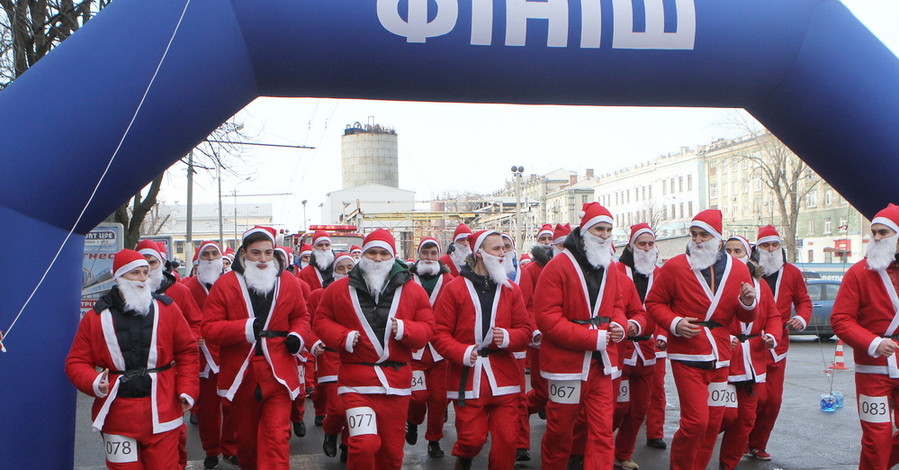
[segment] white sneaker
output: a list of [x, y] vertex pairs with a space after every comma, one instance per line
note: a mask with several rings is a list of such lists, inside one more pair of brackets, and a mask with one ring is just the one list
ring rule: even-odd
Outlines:
[[632, 460], [628, 460], [622, 461], [616, 459], [614, 465], [615, 467], [624, 469], [625, 470], [639, 470], [639, 465]]

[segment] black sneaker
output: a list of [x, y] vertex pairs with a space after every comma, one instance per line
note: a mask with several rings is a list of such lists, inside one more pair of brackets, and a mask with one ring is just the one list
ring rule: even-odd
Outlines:
[[571, 455], [569, 459], [568, 470], [583, 470], [584, 466], [584, 455]]
[[203, 463], [204, 469], [214, 469], [218, 467], [219, 461], [218, 456], [206, 456], [204, 459]]
[[307, 387], [306, 390], [305, 397], [309, 400], [312, 396], [314, 389], [314, 387]]
[[303, 438], [306, 434], [306, 427], [304, 421], [299, 421], [301, 422], [294, 422], [293, 424], [293, 428], [294, 434], [299, 438]]
[[646, 444], [648, 446], [657, 449], [666, 449], [667, 445], [664, 440], [658, 438], [654, 438], [652, 439], [647, 439]]
[[428, 441], [427, 451], [429, 458], [441, 458], [445, 456], [445, 454], [440, 445], [439, 441]]
[[339, 447], [340, 451], [340, 455], [339, 458], [341, 462], [347, 462], [348, 456], [348, 449], [346, 445], [342, 444]]
[[192, 413], [191, 413], [189, 417], [189, 420], [190, 424], [195, 425], [199, 424], [198, 423], [198, 419], [196, 414]]
[[546, 419], [546, 413], [545, 409], [540, 409], [542, 410], [538, 411], [538, 417], [541, 419], [545, 421]]
[[326, 434], [324, 440], [322, 448], [325, 455], [334, 458], [337, 454], [337, 435], [332, 435]]
[[472, 460], [474, 459], [468, 458], [458, 457], [455, 463], [454, 470], [470, 470], [472, 467]]
[[224, 460], [229, 462], [232, 466], [239, 467], [239, 462], [238, 457], [237, 455], [234, 455], [230, 456], [224, 457]]
[[529, 455], [529, 450], [524, 448], [520, 448], [516, 449], [516, 461], [519, 462], [526, 462], [531, 460], [530, 453]]
[[410, 445], [415, 445], [417, 442], [418, 433], [417, 435], [417, 425], [407, 422], [406, 432], [405, 437], [406, 442]]
[[319, 415], [314, 417], [314, 423], [316, 427], [322, 427], [325, 416], [323, 415]]

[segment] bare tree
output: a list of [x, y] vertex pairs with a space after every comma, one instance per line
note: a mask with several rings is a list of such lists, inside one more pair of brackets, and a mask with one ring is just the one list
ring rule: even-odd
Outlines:
[[147, 214], [141, 227], [141, 236], [151, 236], [158, 235], [162, 229], [170, 219], [172, 215], [170, 211], [163, 211], [161, 204], [155, 204]]

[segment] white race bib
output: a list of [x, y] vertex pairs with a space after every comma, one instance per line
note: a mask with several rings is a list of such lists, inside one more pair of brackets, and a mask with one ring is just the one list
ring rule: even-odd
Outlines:
[[725, 393], [725, 406], [728, 408], [736, 408], [738, 407], [736, 386], [733, 384], [728, 384]]
[[630, 395], [629, 380], [625, 379], [622, 379], [619, 385], [617, 399], [617, 403], [626, 403], [630, 401]]
[[424, 371], [420, 370], [412, 370], [412, 382], [411, 391], [423, 391], [427, 389], [426, 386]]
[[305, 363], [301, 363], [298, 367], [299, 383], [304, 386], [305, 386], [306, 382], [305, 377]]
[[860, 420], [871, 423], [891, 423], [891, 412], [888, 402], [888, 397], [884, 396], [873, 397], [859, 394], [858, 399], [858, 412]]
[[138, 461], [138, 445], [134, 438], [118, 435], [106, 434], [102, 434], [106, 459], [109, 463], [129, 463]]
[[727, 382], [713, 382], [708, 385], [708, 406], [715, 407], [726, 406], [727, 388]]
[[373, 409], [369, 407], [358, 407], [346, 409], [347, 422], [348, 430], [350, 437], [368, 434], [377, 434], [376, 415]]
[[562, 404], [579, 404], [581, 392], [581, 380], [548, 380], [548, 390], [549, 398], [552, 402]]

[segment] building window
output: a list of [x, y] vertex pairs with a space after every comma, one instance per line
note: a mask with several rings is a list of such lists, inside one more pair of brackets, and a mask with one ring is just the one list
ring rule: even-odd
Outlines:
[[814, 261], [814, 250], [810, 249], [807, 252], [807, 262], [809, 263], [813, 263]]
[[675, 178], [673, 177], [671, 178], [670, 179], [670, 187], [671, 193], [675, 193], [676, 192], [675, 185]]
[[827, 189], [824, 193], [824, 203], [826, 207], [832, 206], [833, 202], [833, 192], [831, 189]]
[[809, 236], [810, 236], [814, 235], [815, 231], [815, 224], [813, 219], [809, 219], [808, 222], [807, 232]]
[[694, 213], [693, 210], [693, 203], [694, 202], [690, 201], [688, 203], [688, 212], [691, 217], [692, 217]]
[[723, 174], [727, 174], [728, 172], [728, 166], [726, 162], [722, 162], [721, 167], [721, 173]]
[[755, 178], [753, 181], [753, 189], [757, 191], [761, 190], [762, 188], [762, 179], [760, 178]]
[[649, 185], [648, 188], [648, 197], [651, 201], [652, 197], [652, 185]]
[[684, 179], [682, 176], [678, 178], [679, 190], [679, 192], [683, 192], [684, 190]]
[[662, 220], [667, 220], [668, 218], [668, 213], [667, 206], [663, 205], [662, 208]]
[[725, 197], [729, 194], [728, 191], [728, 184], [726, 183], [722, 183], [721, 188], [721, 194], [724, 198]]
[[680, 210], [679, 214], [681, 219], [682, 219], [685, 217], [684, 212], [684, 203], [680, 203], [680, 207], [679, 205]]
[[817, 207], [817, 191], [813, 190], [807, 194], [806, 201], [806, 207], [809, 208], [813, 208]]
[[748, 193], [750, 188], [750, 184], [748, 180], [743, 180], [742, 185], [742, 192], [744, 193]]
[[846, 217], [842, 217], [839, 219], [839, 223], [838, 230], [842, 232], [848, 232], [848, 220]]
[[717, 183], [710, 183], [709, 187], [710, 193], [710, 197], [713, 198], [717, 198], [718, 194]]
[[824, 234], [830, 234], [832, 231], [832, 223], [831, 218], [826, 218], [824, 222]]
[[589, 202], [589, 195], [582, 195], [582, 200], [581, 202], [585, 204]]
[[824, 263], [832, 263], [833, 261], [833, 256], [832, 252], [825, 252], [824, 255]]
[[667, 187], [663, 179], [662, 183], [663, 195], [667, 195]]
[[672, 219], [676, 219], [677, 218], [676, 213], [676, 208], [675, 204], [671, 204], [671, 217]]
[[687, 175], [687, 191], [692, 191], [692, 175]]

